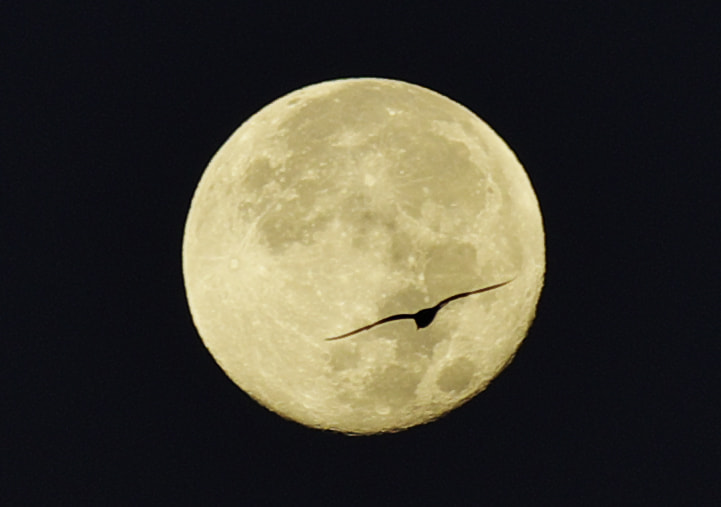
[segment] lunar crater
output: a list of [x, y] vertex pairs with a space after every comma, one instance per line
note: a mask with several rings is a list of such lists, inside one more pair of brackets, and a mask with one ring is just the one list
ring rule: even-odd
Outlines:
[[453, 392], [458, 393], [462, 392], [468, 387], [472, 380], [477, 369], [474, 363], [465, 357], [455, 359], [451, 364], [444, 367], [441, 371], [436, 383], [441, 390], [447, 393]]

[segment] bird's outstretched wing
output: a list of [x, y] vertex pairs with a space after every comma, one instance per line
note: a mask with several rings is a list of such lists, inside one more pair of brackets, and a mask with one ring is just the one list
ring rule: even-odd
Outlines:
[[469, 296], [475, 294], [480, 293], [498, 288], [507, 284], [513, 280], [509, 280], [504, 282], [479, 289], [462, 293], [456, 294], [445, 299], [439, 302], [434, 308], [439, 310], [452, 301]]
[[326, 338], [326, 341], [336, 340], [347, 337], [352, 335], [363, 331], [368, 330], [378, 325], [388, 322], [397, 320], [408, 319], [414, 319], [415, 316], [410, 314], [399, 314], [391, 316], [382, 319], [376, 322], [362, 327], [353, 331], [337, 336], [329, 338]]

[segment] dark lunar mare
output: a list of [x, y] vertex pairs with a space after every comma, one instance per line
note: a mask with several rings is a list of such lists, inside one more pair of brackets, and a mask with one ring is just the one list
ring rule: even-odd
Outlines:
[[512, 279], [504, 282], [472, 291], [460, 293], [449, 297], [441, 301], [433, 307], [423, 309], [414, 314], [398, 314], [384, 318], [378, 321], [345, 334], [325, 339], [329, 341], [341, 339], [370, 329], [381, 324], [397, 320], [409, 319], [413, 319], [418, 329], [428, 327], [433, 321], [438, 311], [452, 301], [472, 295], [492, 290], [510, 283]]

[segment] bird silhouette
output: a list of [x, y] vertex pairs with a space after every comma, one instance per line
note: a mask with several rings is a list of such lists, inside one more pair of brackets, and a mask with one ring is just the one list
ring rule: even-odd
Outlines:
[[439, 302], [435, 306], [423, 309], [414, 314], [398, 314], [387, 317], [373, 323], [344, 334], [325, 339], [328, 341], [338, 340], [370, 329], [381, 324], [397, 320], [410, 319], [414, 320], [418, 330], [427, 327], [433, 322], [438, 311], [452, 301], [472, 295], [495, 289], [510, 283], [512, 279], [504, 282], [472, 291], [460, 293], [449, 297]]

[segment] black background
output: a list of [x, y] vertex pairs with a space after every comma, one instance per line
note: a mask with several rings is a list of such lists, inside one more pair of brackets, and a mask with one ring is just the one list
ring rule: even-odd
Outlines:
[[[2, 274], [2, 466], [0, 500], [2, 504], [132, 505], [143, 504], [343, 505], [600, 504], [696, 505], [719, 502], [719, 292], [718, 207], [720, 21], [712, 2], [599, 2], [353, 3], [209, 2], [190, 8], [179, 2], [99, 2], [48, 7], [25, 1], [0, 6]], [[252, 401], [225, 376], [202, 345], [188, 313], [181, 271], [181, 237], [192, 193], [208, 161], [233, 130], [263, 105], [301, 86], [334, 78], [362, 76], [396, 78], [429, 87], [473, 109], [510, 144], [527, 170], [541, 204], [547, 235], [547, 276], [536, 319], [514, 362], [478, 397], [441, 420], [394, 435], [351, 437], [309, 429], [274, 415]]]

